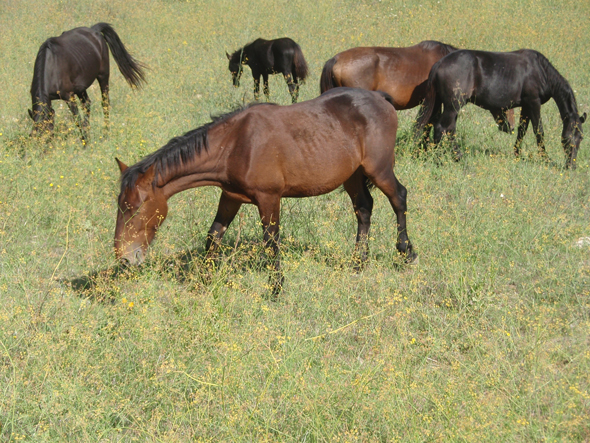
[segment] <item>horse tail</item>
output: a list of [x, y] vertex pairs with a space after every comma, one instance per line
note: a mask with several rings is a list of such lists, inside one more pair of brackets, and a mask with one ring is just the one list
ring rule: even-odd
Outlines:
[[330, 89], [334, 88], [338, 86], [335, 82], [333, 68], [337, 61], [337, 57], [333, 57], [326, 62], [324, 66], [321, 74], [320, 83], [320, 92], [323, 93]]
[[426, 91], [426, 95], [417, 117], [415, 128], [415, 139], [421, 139], [424, 128], [429, 122], [435, 109], [436, 101], [436, 91], [434, 85], [434, 79], [439, 63], [438, 61], [431, 69], [427, 83]]
[[121, 73], [129, 84], [133, 87], [139, 87], [146, 82], [145, 78], [144, 69], [147, 67], [130, 55], [123, 44], [118, 35], [110, 24], [104, 23], [98, 23], [91, 27], [94, 30], [102, 34], [114, 58]]
[[293, 64], [294, 64], [294, 74], [300, 84], [304, 81], [308, 74], [308, 66], [306, 61], [303, 55], [303, 53], [299, 45], [295, 44]]

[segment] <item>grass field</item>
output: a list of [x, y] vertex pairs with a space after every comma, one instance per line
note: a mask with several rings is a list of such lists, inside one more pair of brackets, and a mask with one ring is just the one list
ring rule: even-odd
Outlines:
[[[559, 113], [553, 101], [542, 107], [550, 163], [538, 159], [533, 134], [526, 134], [521, 161], [512, 156], [514, 137], [498, 132], [489, 114], [471, 105], [459, 117], [458, 138], [467, 155], [457, 164], [444, 152], [418, 156], [409, 132], [417, 110], [399, 112], [396, 176], [408, 189], [408, 229], [420, 262], [405, 267], [395, 253], [395, 217], [385, 197], [375, 189], [370, 261], [364, 273], [352, 274], [350, 263], [357, 224], [346, 194], [337, 192], [310, 200], [283, 200], [281, 225], [285, 289], [276, 303], [266, 298], [267, 273], [261, 260], [261, 231], [255, 206], [244, 207], [225, 237], [223, 255], [215, 274], [203, 279], [200, 258], [220, 191], [212, 187], [190, 190], [173, 197], [165, 226], [161, 229], [144, 266], [115, 276], [92, 274], [115, 265], [112, 249], [119, 173], [114, 156], [131, 165], [169, 140], [252, 98], [252, 84], [247, 68], [240, 89], [233, 89], [225, 55], [257, 37], [289, 36], [301, 45], [311, 72], [300, 94], [301, 101], [317, 97], [322, 64], [339, 51], [361, 45], [406, 46], [431, 38], [461, 47], [505, 51], [526, 47], [542, 51], [574, 88], [580, 112], [590, 111], [589, 37], [590, 3], [582, 1], [491, 1], [470, 4], [457, 0], [355, 1], [152, 1], [139, 5], [118, 0], [2, 0], [0, 10], [0, 441], [307, 441], [311, 442], [468, 441], [590, 441], [590, 246], [577, 247], [578, 238], [590, 236], [590, 145], [583, 140], [576, 171], [565, 170]], [[111, 132], [105, 139], [98, 86], [92, 85], [91, 143], [84, 150], [66, 105], [56, 102], [56, 135], [48, 144], [29, 139], [30, 84], [36, 52], [45, 39], [77, 26], [90, 26], [100, 21], [111, 22], [130, 51], [150, 67], [145, 88], [132, 92], [111, 60]], [[286, 106], [291, 100], [282, 78], [272, 77], [271, 99]]]

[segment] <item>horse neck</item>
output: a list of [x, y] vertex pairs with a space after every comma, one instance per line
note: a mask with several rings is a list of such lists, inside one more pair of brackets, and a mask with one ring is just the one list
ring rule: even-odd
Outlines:
[[46, 69], [45, 69], [48, 47], [47, 41], [41, 47], [37, 55], [34, 66], [34, 74], [31, 89], [33, 112], [43, 107], [42, 112], [45, 113], [49, 104], [48, 95], [46, 89], [45, 73]]
[[552, 96], [559, 110], [562, 121], [565, 122], [573, 118], [577, 118], [578, 114], [577, 105], [573, 91], [567, 80], [547, 61], [546, 72]]
[[223, 158], [226, 153], [224, 149], [210, 142], [208, 148], [203, 150], [192, 159], [174, 168], [167, 168], [164, 172], [159, 174], [157, 185], [163, 192], [167, 199], [174, 195], [187, 189], [205, 186], [220, 186], [226, 177], [225, 164]]

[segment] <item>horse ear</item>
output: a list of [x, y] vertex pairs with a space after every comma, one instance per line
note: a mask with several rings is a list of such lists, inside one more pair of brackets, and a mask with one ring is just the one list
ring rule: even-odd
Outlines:
[[580, 122], [583, 123], [584, 123], [587, 117], [587, 115], [585, 111], [584, 113], [581, 117], [580, 115]]
[[126, 165], [117, 158], [115, 156], [115, 160], [117, 161], [121, 174], [125, 173], [123, 172], [129, 167]]
[[34, 120], [33, 114], [31, 109], [28, 109], [28, 113], [30, 117], [30, 118]]
[[226, 52], [225, 53], [228, 60], [232, 59], [231, 58], [230, 54]]

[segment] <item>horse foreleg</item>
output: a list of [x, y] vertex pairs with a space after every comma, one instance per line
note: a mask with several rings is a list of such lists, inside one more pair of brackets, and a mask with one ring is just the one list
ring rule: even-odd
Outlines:
[[514, 133], [515, 120], [514, 117], [514, 109], [512, 108], [510, 109], [505, 110], [504, 115], [506, 121], [507, 121], [510, 131], [510, 133]]
[[446, 135], [451, 145], [454, 157], [457, 162], [462, 158], [462, 153], [455, 139], [456, 123], [460, 107], [450, 106], [445, 105], [445, 108], [441, 116], [434, 124], [434, 141], [435, 145], [439, 144], [442, 138]]
[[535, 103], [531, 113], [531, 121], [536, 138], [539, 153], [542, 157], [546, 158], [547, 156], [544, 144], [544, 132], [542, 122], [541, 113], [541, 108], [540, 103]]
[[238, 212], [242, 204], [241, 202], [232, 199], [222, 192], [218, 206], [218, 210], [213, 223], [208, 231], [205, 248], [207, 253], [206, 260], [215, 259], [217, 250], [226, 231]]
[[514, 152], [516, 157], [519, 157], [520, 153], [520, 146], [528, 128], [529, 122], [529, 115], [523, 106], [521, 111], [518, 129], [517, 134], [517, 138], [514, 147]]
[[343, 184], [344, 188], [350, 197], [352, 201], [355, 213], [358, 223], [358, 228], [355, 247], [355, 253], [353, 258], [354, 262], [354, 268], [355, 272], [360, 271], [366, 262], [368, 257], [369, 248], [368, 241], [373, 203], [373, 199], [365, 181], [365, 177], [359, 169], [357, 172]]
[[426, 110], [423, 103], [421, 103], [418, 113], [416, 117], [415, 139], [417, 140], [418, 146], [421, 150], [427, 151], [430, 138], [430, 133], [435, 123], [440, 119], [441, 111], [441, 107], [440, 103], [436, 102], [434, 106], [432, 114], [428, 122], [421, 128], [418, 127], [418, 123], [422, 118]]
[[281, 270], [279, 250], [280, 240], [279, 234], [280, 200], [280, 196], [276, 195], [263, 194], [256, 197], [256, 202], [262, 222], [264, 239], [265, 250], [269, 258], [269, 269], [271, 274], [269, 280], [273, 299], [281, 292], [284, 281], [284, 277]]

